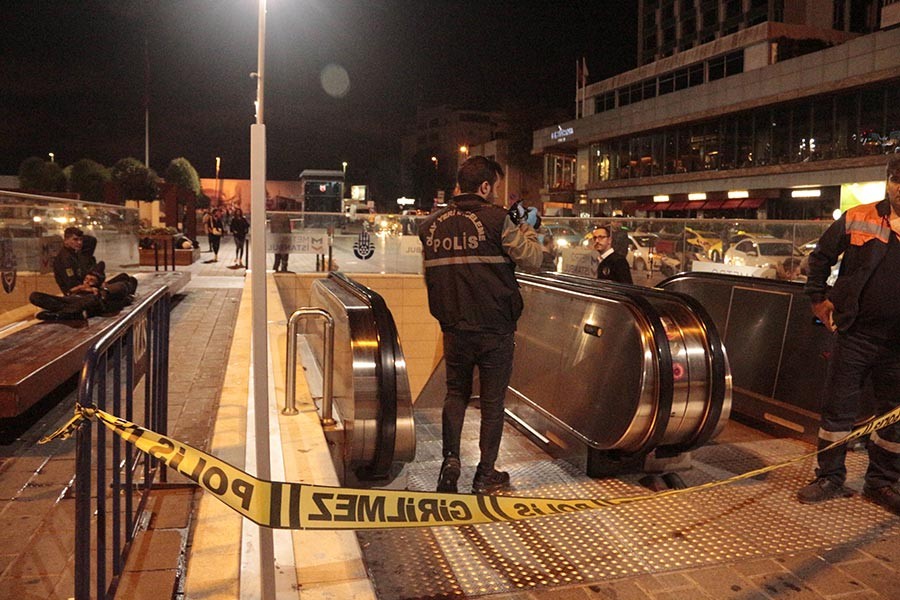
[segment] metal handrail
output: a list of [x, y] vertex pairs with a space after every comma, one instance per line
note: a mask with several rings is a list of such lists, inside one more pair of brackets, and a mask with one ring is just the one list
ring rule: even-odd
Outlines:
[[308, 318], [319, 317], [325, 321], [324, 334], [323, 363], [323, 397], [321, 423], [327, 426], [334, 425], [333, 412], [333, 364], [334, 342], [334, 318], [324, 309], [313, 307], [303, 307], [294, 311], [289, 318], [288, 325], [286, 389], [286, 402], [281, 414], [288, 415], [297, 415], [299, 411], [296, 406], [297, 335], [300, 321]]
[[[158, 472], [161, 480], [165, 481], [165, 471], [160, 462], [135, 451], [133, 446], [114, 436], [111, 445], [111, 467], [107, 473], [107, 434], [104, 427], [97, 427], [95, 447], [92, 422], [82, 421], [76, 434], [75, 563], [74, 598], [84, 600], [92, 597], [103, 598], [113, 596], [133, 539], [140, 527], [137, 516], [144, 510], [149, 492]], [[148, 427], [164, 435], [167, 431], [168, 358], [170, 305], [169, 289], [165, 285], [140, 302], [105, 333], [88, 351], [85, 357], [77, 393], [78, 403], [83, 406], [96, 406], [133, 421], [134, 395], [137, 382], [143, 374], [144, 419]], [[91, 538], [92, 518], [96, 519], [96, 563], [92, 569]], [[143, 480], [135, 483], [134, 475], [143, 460]], [[112, 407], [107, 407], [107, 388], [112, 390]], [[111, 541], [111, 558], [107, 558], [107, 541]], [[112, 566], [111, 578], [107, 576], [107, 564]], [[92, 494], [98, 499], [92, 511]], [[135, 493], [140, 493], [136, 506], [133, 497]], [[106, 529], [111, 514], [111, 532]], [[111, 511], [106, 505], [107, 496], [111, 502]], [[123, 498], [124, 510], [119, 506]], [[92, 491], [92, 478], [96, 483]]]

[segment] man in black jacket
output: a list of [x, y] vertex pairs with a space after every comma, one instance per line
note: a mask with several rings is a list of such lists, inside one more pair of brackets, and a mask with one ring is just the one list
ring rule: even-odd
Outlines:
[[515, 276], [515, 266], [534, 271], [539, 270], [542, 258], [542, 249], [534, 229], [540, 223], [535, 208], [525, 209], [518, 203], [508, 211], [496, 204], [495, 191], [503, 175], [502, 168], [494, 161], [480, 155], [465, 160], [458, 172], [458, 192], [446, 208], [429, 216], [419, 225], [419, 236], [423, 244], [425, 274], [430, 312], [441, 323], [447, 384], [442, 417], [444, 459], [437, 487], [438, 492], [456, 492], [460, 470], [460, 438], [466, 409], [471, 396], [474, 366], [479, 368], [481, 417], [480, 438], [480, 459], [472, 485], [473, 493], [486, 494], [509, 485], [509, 474], [495, 469], [503, 428], [505, 395], [512, 369], [515, 325], [524, 305]]
[[606, 225], [600, 225], [593, 230], [592, 235], [593, 248], [599, 253], [599, 262], [597, 275], [598, 279], [630, 284], [633, 283], [630, 269], [626, 257], [614, 249], [611, 228]]
[[[876, 204], [862, 205], [849, 209], [823, 234], [809, 260], [809, 273], [805, 291], [810, 296], [814, 315], [835, 334], [821, 416], [818, 444], [820, 449], [847, 436], [857, 416], [862, 385], [868, 375], [872, 377], [877, 413], [882, 414], [900, 405], [900, 299], [900, 154], [891, 154], [887, 164], [886, 198]], [[896, 487], [900, 474], [900, 422], [872, 433], [868, 444], [869, 462], [862, 494], [870, 500], [900, 515], [900, 495]], [[853, 494], [844, 484], [846, 444], [819, 454], [815, 480], [797, 492], [800, 503], [816, 503]], [[829, 290], [826, 283], [831, 268], [842, 253], [841, 266], [834, 287]]]
[[85, 263], [80, 256], [84, 240], [84, 235], [82, 230], [76, 227], [67, 227], [64, 231], [63, 244], [53, 261], [53, 267], [54, 277], [62, 293], [67, 296], [72, 288], [81, 285], [86, 274]]

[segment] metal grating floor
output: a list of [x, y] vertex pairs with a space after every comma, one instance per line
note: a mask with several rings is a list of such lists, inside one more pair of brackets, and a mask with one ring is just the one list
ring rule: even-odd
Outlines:
[[[420, 598], [463, 598], [593, 583], [623, 577], [731, 562], [869, 540], [883, 534], [900, 532], [900, 522], [890, 513], [857, 497], [804, 507], [794, 499], [795, 491], [811, 479], [814, 465], [811, 460], [753, 479], [697, 493], [587, 512], [508, 523], [461, 527], [361, 531], [357, 533], [370, 574], [381, 600]], [[571, 463], [551, 458], [507, 423], [498, 466], [510, 472], [514, 488], [507, 494], [567, 498], [607, 497], [646, 494], [646, 490], [638, 484], [639, 474], [610, 479], [591, 479]], [[811, 447], [796, 440], [772, 438], [732, 422], [714, 442], [693, 453], [693, 469], [679, 473], [689, 486], [728, 477], [808, 452]], [[417, 458], [408, 468], [410, 490], [433, 491], [440, 465], [440, 410], [416, 411]], [[463, 433], [461, 491], [468, 491], [478, 454], [478, 411], [470, 408]], [[849, 486], [859, 490], [867, 461], [864, 451], [848, 454]]]

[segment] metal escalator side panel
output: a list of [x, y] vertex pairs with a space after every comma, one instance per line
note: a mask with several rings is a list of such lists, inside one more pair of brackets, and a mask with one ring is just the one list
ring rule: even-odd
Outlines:
[[[369, 327], [365, 314], [366, 307], [354, 296], [327, 280], [318, 280], [311, 286], [309, 304], [323, 308], [331, 314], [335, 322], [334, 364], [333, 385], [334, 405], [344, 432], [344, 453], [343, 460], [347, 465], [360, 464], [369, 460], [372, 452], [377, 385], [374, 354], [374, 334]], [[311, 320], [306, 322], [306, 332], [313, 341], [310, 345], [320, 370], [323, 364], [321, 343], [314, 343], [322, 339], [322, 325], [320, 321]]]
[[[621, 295], [601, 296], [540, 279], [519, 278], [526, 308], [519, 322], [515, 363], [510, 386], [519, 398], [591, 447], [635, 452], [656, 442], [665, 428], [671, 400], [671, 372], [669, 368], [669, 388], [665, 389], [665, 368], [661, 368], [659, 358], [667, 356], [668, 347], [660, 349], [660, 323], [653, 326], [646, 317], [646, 306], [639, 307]], [[661, 411], [661, 394], [666, 407]]]
[[725, 349], [714, 322], [700, 304], [689, 296], [664, 290], [597, 280], [565, 274], [545, 274], [537, 277], [546, 282], [557, 281], [563, 284], [618, 292], [639, 297], [652, 305], [662, 321], [668, 339], [673, 368], [673, 394], [671, 415], [662, 444], [669, 446], [671, 451], [683, 452], [706, 442], [722, 428], [729, 418], [731, 407], [731, 378]]
[[365, 446], [372, 449], [370, 462], [357, 468], [357, 475], [362, 479], [378, 479], [388, 477], [395, 462], [407, 462], [413, 459], [415, 454], [415, 438], [411, 396], [405, 362], [395, 322], [391, 313], [383, 299], [379, 294], [339, 273], [331, 273], [328, 278], [358, 298], [367, 309], [359, 321], [367, 321], [360, 329], [360, 338], [353, 343], [373, 346], [371, 365], [374, 369], [376, 386], [375, 391], [374, 415], [367, 419], [367, 439], [373, 440]]

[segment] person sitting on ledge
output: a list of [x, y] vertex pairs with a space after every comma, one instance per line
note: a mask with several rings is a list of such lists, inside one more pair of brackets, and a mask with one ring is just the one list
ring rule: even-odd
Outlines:
[[30, 303], [43, 309], [35, 317], [40, 320], [63, 320], [82, 319], [103, 314], [116, 312], [131, 303], [138, 283], [135, 278], [123, 272], [105, 282], [105, 263], [101, 260], [91, 271], [86, 274], [82, 283], [71, 288], [67, 296], [58, 296], [34, 291], [29, 298]]

